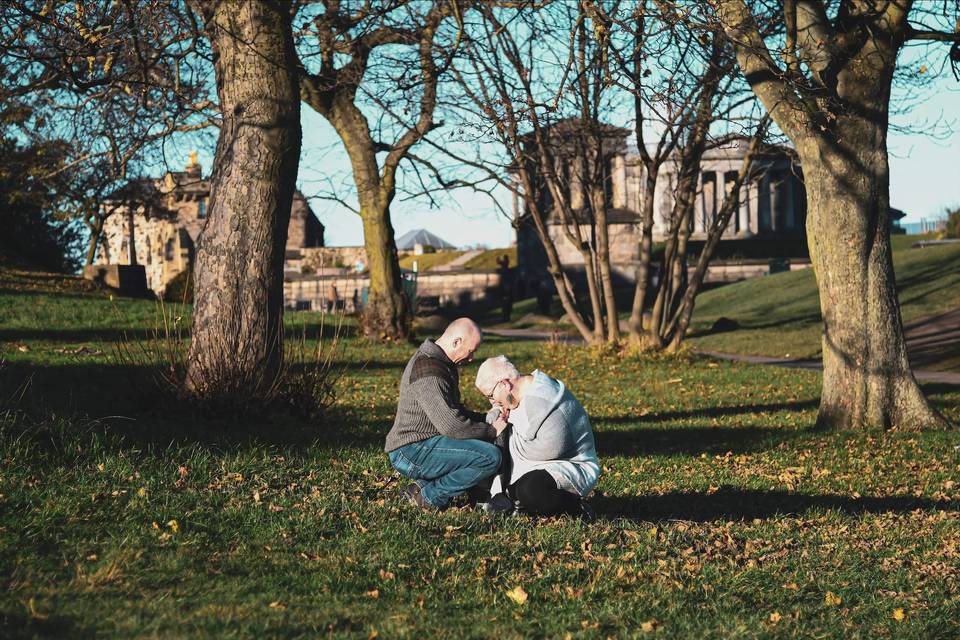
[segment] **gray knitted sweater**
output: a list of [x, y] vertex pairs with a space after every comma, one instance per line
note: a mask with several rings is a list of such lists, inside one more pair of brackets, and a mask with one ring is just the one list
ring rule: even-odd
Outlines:
[[396, 419], [386, 438], [385, 451], [389, 452], [405, 445], [440, 435], [458, 439], [478, 439], [493, 440], [496, 435], [494, 428], [485, 422], [483, 414], [467, 410], [461, 400], [457, 367], [433, 341], [428, 339], [416, 351], [406, 366], [401, 379]]

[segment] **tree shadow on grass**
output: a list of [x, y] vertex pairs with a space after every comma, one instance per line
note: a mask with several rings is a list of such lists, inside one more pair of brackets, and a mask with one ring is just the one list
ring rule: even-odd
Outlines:
[[596, 426], [635, 423], [651, 423], [682, 420], [693, 418], [713, 418], [748, 414], [785, 412], [783, 411], [798, 412], [817, 408], [819, 404], [818, 398], [799, 401], [759, 404], [726, 405], [684, 410], [658, 412], [643, 414], [627, 414], [615, 416], [592, 416], [591, 420]]
[[[171, 390], [164, 390], [155, 367], [127, 365], [89, 364], [42, 366], [20, 363], [9, 363], [0, 370], [0, 409], [13, 408], [33, 417], [27, 424], [43, 426], [50, 416], [59, 416], [79, 430], [93, 431], [120, 437], [118, 446], [145, 445], [195, 444], [217, 450], [241, 449], [253, 446], [275, 446], [300, 450], [308, 448], [363, 447], [381, 443], [392, 421], [394, 406], [380, 405], [358, 407], [335, 405], [318, 416], [303, 416], [279, 406], [254, 415], [231, 413], [216, 415], [201, 412], [176, 398]], [[60, 438], [56, 433], [37, 433], [40, 441]]]
[[935, 501], [911, 496], [859, 497], [832, 494], [818, 495], [803, 494], [780, 490], [757, 490], [722, 487], [713, 493], [686, 491], [650, 496], [613, 496], [599, 495], [592, 499], [592, 505], [600, 517], [609, 519], [622, 518], [635, 521], [650, 522], [681, 520], [700, 522], [723, 521], [749, 521], [754, 519], [788, 515], [795, 516], [814, 510], [835, 510], [847, 515], [856, 515], [894, 512], [905, 513], [917, 510], [960, 511], [960, 501]]
[[681, 454], [688, 455], [733, 453], [738, 454], [770, 449], [785, 441], [808, 435], [809, 432], [782, 428], [754, 427], [723, 428], [719, 427], [678, 427], [658, 429], [606, 430], [595, 432], [597, 451], [601, 458], [605, 456], [637, 456]]
[[[42, 341], [62, 343], [66, 346], [72, 343], [95, 342], [128, 343], [132, 341], [154, 340], [158, 336], [153, 329], [89, 328], [91, 329], [0, 329], [0, 342]], [[185, 330], [183, 334], [184, 339], [189, 338], [189, 331]]]
[[78, 628], [74, 620], [64, 616], [53, 614], [48, 615], [41, 613], [34, 617], [30, 617], [24, 613], [8, 612], [0, 613], [0, 637], [10, 640], [15, 640], [31, 638], [71, 638], [82, 639], [97, 637], [90, 629]]

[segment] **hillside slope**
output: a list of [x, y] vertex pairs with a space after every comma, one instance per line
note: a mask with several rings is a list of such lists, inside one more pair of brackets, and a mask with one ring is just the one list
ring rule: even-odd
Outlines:
[[[822, 322], [814, 273], [810, 269], [772, 275], [725, 286], [703, 293], [698, 298], [688, 342], [693, 348], [756, 355], [797, 358], [811, 358], [820, 356], [820, 337]], [[894, 262], [903, 322], [907, 324], [960, 307], [960, 245], [950, 245], [918, 249], [903, 249], [894, 252]], [[719, 317], [733, 318], [739, 325], [739, 330], [709, 335], [710, 328]]]

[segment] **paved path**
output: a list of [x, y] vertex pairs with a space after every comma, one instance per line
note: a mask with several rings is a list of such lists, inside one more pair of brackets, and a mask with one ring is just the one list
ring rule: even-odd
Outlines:
[[[904, 327], [908, 351], [914, 368], [913, 372], [916, 378], [921, 381], [960, 385], [960, 372], [923, 370], [924, 365], [934, 361], [946, 350], [960, 350], [960, 307], [953, 310], [912, 323]], [[697, 351], [696, 353], [719, 359], [803, 369], [820, 370], [823, 363], [819, 360], [801, 360], [761, 356], [756, 356], [709, 351]], [[557, 334], [549, 331], [526, 329], [484, 329], [485, 333], [515, 339], [547, 341], [555, 341], [567, 344], [583, 344], [583, 340], [577, 335]]]
[[481, 250], [472, 250], [474, 251], [469, 251], [446, 263], [432, 267], [430, 271], [436, 272], [441, 271], [447, 271], [460, 270], [470, 260], [484, 252]]

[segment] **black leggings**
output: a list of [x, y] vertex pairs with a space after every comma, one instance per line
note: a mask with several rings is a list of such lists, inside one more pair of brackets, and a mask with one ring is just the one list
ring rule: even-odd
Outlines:
[[559, 488], [555, 480], [547, 471], [541, 469], [526, 473], [510, 487], [510, 495], [517, 500], [524, 511], [533, 515], [555, 515], [563, 513], [576, 514], [579, 510], [580, 496]]

